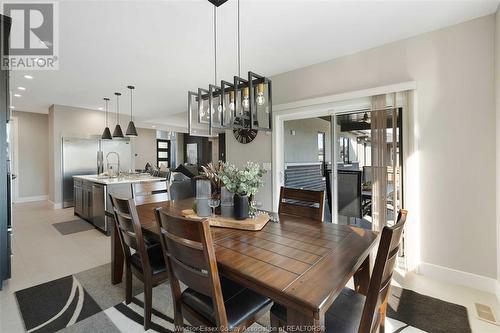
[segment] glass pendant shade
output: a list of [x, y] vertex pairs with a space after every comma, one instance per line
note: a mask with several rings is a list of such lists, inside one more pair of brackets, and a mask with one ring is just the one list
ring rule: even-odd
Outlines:
[[115, 93], [115, 94], [117, 97], [117, 119], [117, 123], [115, 128], [113, 132], [113, 138], [122, 138], [124, 137], [123, 132], [120, 125], [119, 118], [119, 96], [121, 96], [121, 93]]
[[235, 99], [234, 84], [223, 80], [221, 82], [221, 92], [222, 96], [221, 101], [222, 108], [221, 127], [227, 129], [231, 129], [232, 127], [233, 120], [235, 109]]
[[135, 88], [134, 86], [127, 86], [127, 87], [130, 91], [130, 121], [127, 128], [126, 132], [126, 136], [131, 136], [135, 137], [139, 135], [138, 134], [135, 125], [133, 121], [133, 106], [132, 93]]
[[265, 77], [259, 75], [252, 72], [248, 72], [250, 110], [250, 120], [251, 128], [254, 129], [264, 131], [272, 131], [272, 93], [271, 80]]
[[250, 128], [250, 114], [249, 112], [250, 104], [248, 84], [248, 81], [237, 76], [234, 76], [234, 85], [235, 107], [233, 121], [233, 128]]
[[212, 135], [210, 128], [211, 126], [210, 121], [211, 121], [209, 105], [208, 100], [208, 90], [200, 88], [199, 87], [198, 92], [188, 92], [188, 126], [189, 134], [195, 136], [203, 136], [207, 137]]
[[226, 112], [226, 108], [223, 102], [223, 97], [221, 88], [211, 84], [209, 86], [209, 105], [211, 109], [211, 125], [214, 130], [212, 134], [216, 133], [224, 132], [223, 119], [225, 112]]

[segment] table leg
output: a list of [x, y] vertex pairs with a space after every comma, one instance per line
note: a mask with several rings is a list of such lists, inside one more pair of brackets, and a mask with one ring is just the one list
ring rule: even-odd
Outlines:
[[117, 228], [113, 227], [113, 231], [111, 235], [111, 281], [113, 285], [115, 285], [122, 282], [124, 258], [123, 250], [121, 246]]
[[368, 256], [354, 275], [354, 283], [355, 289], [357, 292], [362, 294], [366, 296], [368, 291], [368, 288], [370, 280], [370, 256]]
[[292, 308], [287, 308], [287, 327], [285, 327], [285, 331], [302, 332], [325, 332], [325, 321], [324, 314], [321, 314], [312, 312], [308, 314], [296, 310]]

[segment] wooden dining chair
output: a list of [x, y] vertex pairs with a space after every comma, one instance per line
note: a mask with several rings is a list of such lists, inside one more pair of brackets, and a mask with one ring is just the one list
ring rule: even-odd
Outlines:
[[[363, 333], [384, 332], [384, 328], [388, 296], [394, 268], [398, 255], [402, 233], [406, 220], [407, 214], [407, 210], [401, 210], [398, 215], [397, 223], [393, 226], [383, 228], [375, 262], [373, 273], [370, 279], [367, 295], [365, 296], [348, 288], [343, 289], [327, 312], [325, 318], [325, 332], [340, 332], [347, 333], [354, 332]], [[279, 304], [275, 304], [271, 309], [271, 327], [275, 330], [285, 327], [287, 321], [286, 314], [286, 308]]]
[[167, 280], [168, 275], [162, 249], [160, 243], [150, 244], [143, 235], [143, 231], [138, 217], [136, 207], [133, 199], [120, 199], [110, 195], [115, 218], [115, 227], [118, 231], [119, 240], [121, 244], [125, 259], [125, 280], [126, 304], [130, 303], [132, 299], [132, 273], [140, 280], [144, 283], [144, 330], [150, 329], [152, 308], [152, 288], [157, 285]]
[[[159, 208], [156, 212], [156, 218], [161, 230], [161, 241], [168, 267], [170, 284], [173, 297], [175, 332], [183, 332], [184, 318], [194, 327], [202, 331], [206, 329], [213, 330], [217, 332], [241, 332], [255, 322], [259, 317], [268, 312], [272, 303], [269, 299], [226, 278], [219, 275], [209, 224], [207, 220], [192, 220], [173, 216], [166, 213]], [[187, 289], [181, 292], [180, 282], [187, 286]]]
[[155, 194], [166, 193], [168, 192], [167, 183], [166, 181], [156, 181], [154, 182], [145, 182], [133, 183], [132, 186], [132, 193], [134, 198], [146, 196], [150, 196]]
[[319, 221], [323, 221], [324, 195], [324, 191], [317, 191], [300, 189], [281, 187], [279, 205], [279, 214], [284, 213], [303, 217], [313, 219]]

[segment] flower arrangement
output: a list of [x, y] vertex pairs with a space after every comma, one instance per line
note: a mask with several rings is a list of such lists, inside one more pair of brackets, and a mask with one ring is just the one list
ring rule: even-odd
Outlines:
[[257, 163], [252, 162], [248, 162], [242, 169], [238, 169], [235, 165], [229, 163], [225, 163], [218, 173], [218, 177], [225, 187], [231, 192], [237, 195], [244, 196], [244, 195], [251, 196], [255, 195], [259, 189], [264, 183], [262, 179], [263, 175], [267, 172]]
[[212, 186], [212, 191], [218, 193], [220, 193], [220, 189], [224, 185], [219, 176], [219, 175], [224, 168], [224, 162], [220, 161], [214, 163], [210, 163], [206, 166], [201, 166], [202, 170], [201, 175], [203, 176], [211, 182]]

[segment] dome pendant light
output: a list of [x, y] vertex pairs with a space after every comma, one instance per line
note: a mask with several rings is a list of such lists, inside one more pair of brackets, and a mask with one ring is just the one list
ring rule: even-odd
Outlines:
[[132, 114], [133, 108], [133, 102], [132, 98], [133, 90], [136, 88], [133, 86], [127, 86], [128, 89], [130, 89], [130, 121], [127, 128], [126, 133], [127, 136], [130, 136], [137, 137], [138, 135], [135, 125], [133, 121], [133, 112]]
[[116, 92], [114, 93], [117, 97], [117, 103], [116, 107], [117, 119], [117, 123], [113, 133], [113, 138], [123, 138], [124, 136], [120, 125], [119, 118], [119, 96], [121, 96], [121, 93]]
[[112, 140], [112, 136], [110, 130], [108, 126], [108, 103], [110, 99], [109, 98], [105, 98], [103, 99], [105, 102], [105, 111], [106, 123], [106, 127], [103, 132], [101, 139], [106, 140]]

